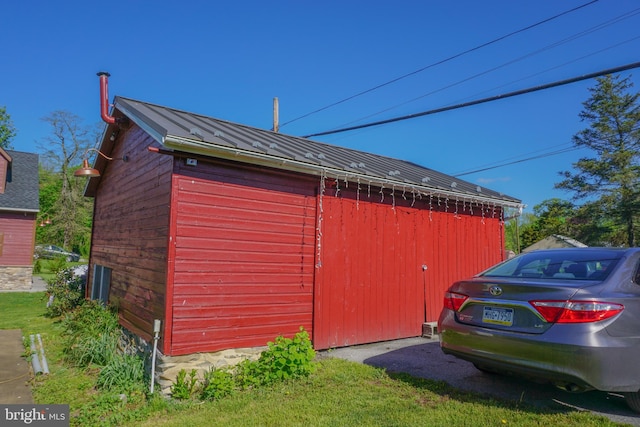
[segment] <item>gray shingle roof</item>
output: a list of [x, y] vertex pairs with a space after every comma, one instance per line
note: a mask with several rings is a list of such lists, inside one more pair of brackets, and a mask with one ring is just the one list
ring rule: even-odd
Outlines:
[[9, 166], [6, 185], [4, 194], [0, 194], [0, 210], [35, 212], [39, 211], [39, 187], [38, 158], [38, 154], [8, 150], [4, 150], [11, 156], [12, 160]]
[[114, 106], [168, 149], [205, 154], [267, 165], [273, 167], [338, 178], [399, 188], [487, 202], [516, 207], [522, 205], [520, 200], [410, 162], [278, 133], [134, 100], [116, 96]]

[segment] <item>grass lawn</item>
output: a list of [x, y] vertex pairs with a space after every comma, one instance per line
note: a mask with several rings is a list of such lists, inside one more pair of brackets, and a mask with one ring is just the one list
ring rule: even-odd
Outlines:
[[479, 395], [458, 391], [441, 382], [413, 378], [405, 375], [390, 375], [380, 369], [353, 362], [330, 358], [317, 359], [317, 370], [306, 379], [279, 383], [272, 386], [237, 392], [219, 400], [207, 402], [186, 401], [174, 401], [158, 396], [129, 396], [123, 401], [120, 396], [101, 391], [95, 387], [97, 375], [96, 369], [80, 369], [64, 364], [62, 348], [62, 331], [59, 320], [46, 318], [44, 314], [46, 302], [43, 293], [2, 293], [0, 297], [0, 329], [22, 329], [23, 335], [40, 333], [43, 338], [51, 374], [33, 379], [34, 401], [39, 404], [71, 404], [71, 426], [123, 425], [128, 426], [379, 426], [542, 426], [548, 425], [579, 426], [617, 426], [606, 418], [565, 408], [554, 411], [490, 399]]

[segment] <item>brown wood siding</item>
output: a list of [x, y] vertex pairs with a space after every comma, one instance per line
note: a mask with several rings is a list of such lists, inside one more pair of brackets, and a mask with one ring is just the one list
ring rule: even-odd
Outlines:
[[316, 203], [315, 190], [317, 183], [300, 176], [220, 162], [209, 164], [201, 162], [195, 167], [184, 166], [183, 160], [177, 160], [173, 184], [176, 192], [175, 245], [172, 316], [172, 355], [215, 351], [229, 348], [262, 346], [279, 335], [292, 336], [302, 326], [311, 331], [312, 322]]
[[[129, 130], [121, 132], [110, 155], [116, 159], [107, 163], [96, 192], [90, 264], [90, 276], [94, 265], [98, 264], [112, 269], [109, 302], [118, 307], [121, 325], [149, 341], [152, 337], [154, 319], [164, 319], [170, 196], [171, 192], [171, 173], [173, 165], [173, 157], [148, 152], [147, 147], [156, 144], [150, 136], [134, 125]], [[121, 160], [124, 154], [129, 157], [127, 162]], [[161, 350], [165, 343], [164, 338], [160, 343]]]
[[0, 153], [0, 194], [4, 194], [5, 193], [7, 177], [8, 169], [8, 165], [9, 163], [7, 159]]
[[457, 214], [454, 202], [425, 197], [414, 199], [413, 195], [397, 191], [393, 197], [387, 188], [383, 198], [378, 189], [341, 189], [335, 198], [335, 189], [327, 190], [319, 202], [322, 208], [320, 249], [318, 259], [320, 266], [316, 273], [314, 325], [313, 339], [315, 348], [322, 349], [409, 337], [420, 336], [423, 321], [437, 321], [446, 288], [455, 280], [472, 275], [503, 259], [503, 233], [498, 210], [479, 207], [460, 203]]
[[0, 266], [27, 266], [33, 264], [33, 254], [35, 238], [36, 217], [35, 213], [0, 212]]

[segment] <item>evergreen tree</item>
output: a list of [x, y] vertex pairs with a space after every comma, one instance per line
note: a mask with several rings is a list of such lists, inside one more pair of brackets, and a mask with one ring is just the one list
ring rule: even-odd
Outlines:
[[[575, 171], [565, 171], [560, 173], [563, 178], [555, 187], [573, 192], [573, 200], [585, 199], [591, 207], [598, 206], [612, 222], [612, 226], [619, 231], [623, 230], [626, 239], [625, 244], [629, 246], [635, 246], [635, 231], [640, 205], [640, 107], [638, 100], [640, 94], [628, 93], [633, 85], [629, 78], [608, 75], [597, 79], [597, 85], [589, 89], [591, 96], [583, 105], [583, 111], [578, 116], [590, 126], [574, 135], [573, 142], [575, 146], [590, 149], [593, 153], [592, 157], [583, 157], [573, 164]], [[612, 230], [612, 234], [616, 235], [616, 230]]]

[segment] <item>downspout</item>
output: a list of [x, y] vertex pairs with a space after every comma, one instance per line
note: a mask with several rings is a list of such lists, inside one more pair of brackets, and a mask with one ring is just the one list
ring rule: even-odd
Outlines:
[[114, 117], [109, 115], [108, 87], [108, 77], [111, 75], [107, 72], [101, 72], [97, 73], [100, 79], [100, 107], [101, 117], [107, 124], [113, 124], [117, 121]]

